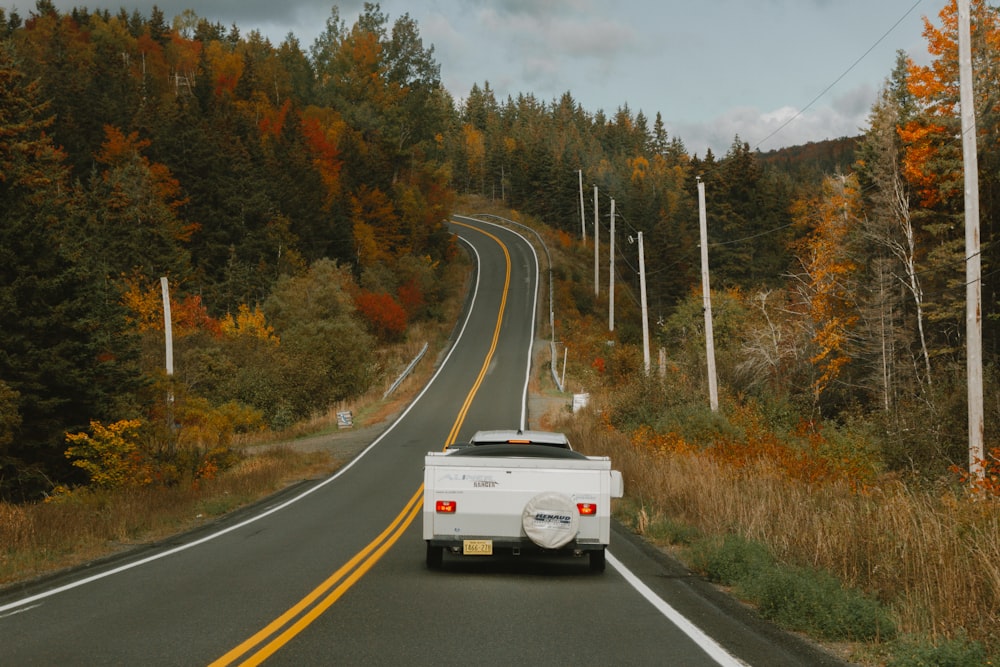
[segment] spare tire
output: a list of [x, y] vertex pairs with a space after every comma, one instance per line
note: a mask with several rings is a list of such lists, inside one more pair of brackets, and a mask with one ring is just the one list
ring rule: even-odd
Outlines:
[[533, 497], [525, 506], [522, 513], [522, 526], [526, 535], [537, 546], [547, 549], [559, 549], [574, 540], [578, 531], [579, 517], [575, 504], [568, 496], [555, 492], [543, 492]]

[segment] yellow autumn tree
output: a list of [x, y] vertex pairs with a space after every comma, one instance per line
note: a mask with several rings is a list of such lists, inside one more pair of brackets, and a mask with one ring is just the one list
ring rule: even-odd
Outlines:
[[390, 266], [394, 264], [394, 252], [398, 247], [402, 239], [399, 228], [399, 218], [392, 200], [380, 189], [362, 185], [351, 198], [351, 215], [354, 237], [359, 265], [363, 268], [373, 266], [382, 263]]
[[220, 323], [221, 332], [227, 337], [234, 338], [243, 336], [255, 338], [278, 345], [279, 339], [275, 333], [273, 327], [267, 324], [265, 316], [259, 305], [255, 305], [252, 310], [247, 304], [240, 304], [236, 316], [229, 314], [223, 317]]
[[216, 95], [233, 94], [238, 83], [243, 74], [244, 64], [244, 59], [241, 53], [237, 52], [233, 47], [218, 40], [213, 40], [204, 47], [205, 58], [209, 65], [209, 71], [213, 72], [215, 79], [212, 83]]
[[137, 271], [132, 274], [123, 278], [122, 303], [127, 309], [126, 321], [140, 333], [163, 331], [163, 310], [162, 291], [146, 285], [145, 279]]
[[65, 451], [65, 456], [72, 461], [72, 465], [85, 471], [94, 485], [107, 489], [118, 489], [130, 486], [144, 486], [153, 482], [153, 467], [138, 445], [139, 433], [142, 424], [141, 420], [121, 420], [105, 426], [98, 421], [90, 421], [91, 433], [81, 432], [65, 436], [69, 446]]

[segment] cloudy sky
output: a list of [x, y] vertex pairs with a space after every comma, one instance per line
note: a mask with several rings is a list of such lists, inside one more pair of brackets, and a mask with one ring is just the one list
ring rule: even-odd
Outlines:
[[[690, 152], [703, 155], [706, 148], [723, 155], [736, 137], [761, 150], [856, 134], [866, 126], [867, 114], [879, 88], [891, 72], [898, 49], [923, 62], [928, 62], [922, 19], [929, 16], [936, 25], [943, 0], [382, 0], [379, 4], [391, 22], [406, 12], [416, 21], [425, 45], [433, 44], [444, 85], [457, 100], [465, 97], [473, 84], [488, 82], [500, 99], [530, 92], [543, 101], [553, 101], [568, 91], [588, 111], [604, 110], [609, 115], [623, 105], [652, 119], [660, 112], [671, 137], [680, 137]], [[169, 19], [190, 7], [200, 16], [247, 32], [256, 28], [278, 45], [289, 32], [307, 49], [322, 30], [335, 4], [348, 24], [355, 22], [362, 0], [86, 0], [54, 0], [56, 8], [86, 7], [137, 10], [146, 16], [155, 3]], [[35, 2], [0, 0], [0, 5], [28, 16]]]

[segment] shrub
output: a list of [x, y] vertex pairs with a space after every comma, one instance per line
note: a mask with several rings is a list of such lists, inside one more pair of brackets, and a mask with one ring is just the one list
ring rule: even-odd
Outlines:
[[699, 541], [693, 545], [690, 553], [692, 566], [703, 573], [712, 581], [726, 585], [738, 585], [749, 580], [762, 571], [772, 571], [775, 567], [774, 560], [765, 546], [735, 535], [727, 535], [720, 542], [718, 538]]
[[962, 639], [950, 640], [935, 644], [927, 641], [907, 638], [894, 644], [892, 648], [892, 657], [886, 663], [887, 667], [978, 667], [995, 663], [987, 657], [984, 647], [979, 643]]
[[390, 295], [386, 293], [374, 293], [363, 290], [356, 296], [355, 303], [359, 314], [364, 318], [373, 334], [383, 341], [399, 341], [407, 329], [407, 314], [401, 305]]
[[92, 483], [99, 487], [113, 489], [134, 485], [145, 485], [152, 481], [151, 467], [147, 458], [137, 444], [138, 432], [142, 423], [138, 420], [122, 420], [106, 426], [95, 420], [90, 423], [92, 435], [85, 433], [67, 434], [66, 439], [70, 445], [65, 451], [65, 456], [72, 460], [72, 465], [83, 469], [88, 475]]

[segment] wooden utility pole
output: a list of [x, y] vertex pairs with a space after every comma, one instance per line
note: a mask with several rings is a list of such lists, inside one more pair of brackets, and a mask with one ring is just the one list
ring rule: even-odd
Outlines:
[[710, 406], [713, 412], [718, 411], [718, 394], [714, 346], [714, 339], [709, 278], [707, 224], [704, 184], [699, 177], [697, 183], [699, 206], [700, 237], [703, 302], [705, 328], [707, 371], [708, 375]]
[[579, 194], [580, 202], [581, 224], [582, 239], [585, 244], [586, 240], [586, 226], [584, 204], [584, 195], [583, 186], [582, 169], [578, 170], [579, 176]]
[[639, 266], [640, 282], [640, 294], [642, 326], [644, 361], [644, 370], [646, 375], [649, 375], [651, 366], [649, 336], [647, 299], [644, 256], [643, 235], [641, 231], [637, 233], [638, 241]]
[[980, 230], [977, 143], [971, 48], [970, 0], [958, 0], [959, 63], [960, 69], [960, 100], [964, 180], [965, 229], [966, 251], [966, 312], [968, 411], [969, 470], [974, 479], [982, 480], [984, 476], [984, 424], [982, 352], [982, 330]]
[[614, 317], [615, 277], [615, 201], [612, 197], [610, 207], [610, 253], [609, 270], [610, 274], [609, 281], [609, 331], [614, 331]]
[[165, 339], [166, 373], [168, 377], [172, 377], [174, 369], [173, 366], [173, 357], [172, 334], [171, 309], [168, 281], [167, 277], [160, 277], [163, 306]]
[[174, 399], [172, 380], [174, 371], [173, 356], [172, 323], [171, 309], [168, 280], [165, 276], [160, 278], [163, 306], [165, 341], [165, 367], [168, 383], [166, 412], [167, 428], [172, 429], [174, 425], [173, 407]]
[[594, 280], [595, 296], [599, 296], [599, 231], [598, 198], [598, 187], [594, 184]]

